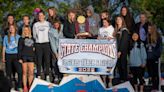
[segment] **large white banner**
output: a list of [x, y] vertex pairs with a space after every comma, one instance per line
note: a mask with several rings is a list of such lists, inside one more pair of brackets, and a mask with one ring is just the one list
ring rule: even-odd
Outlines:
[[95, 74], [108, 75], [112, 74], [116, 64], [117, 58], [116, 40], [106, 40], [88, 39], [60, 39], [59, 44], [59, 56], [58, 65], [61, 73], [67, 73], [86, 74]]

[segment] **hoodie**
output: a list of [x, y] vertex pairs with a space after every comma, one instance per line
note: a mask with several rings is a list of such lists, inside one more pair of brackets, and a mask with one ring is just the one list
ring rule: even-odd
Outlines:
[[91, 11], [92, 15], [88, 17], [87, 18], [87, 19], [89, 23], [89, 31], [92, 35], [94, 37], [98, 35], [99, 25], [100, 19], [99, 15], [95, 13], [93, 7], [91, 5], [87, 7], [87, 10]]

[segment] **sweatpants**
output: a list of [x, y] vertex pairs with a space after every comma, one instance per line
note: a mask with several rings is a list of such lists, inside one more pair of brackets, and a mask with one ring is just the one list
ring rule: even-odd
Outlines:
[[152, 79], [152, 89], [154, 89], [158, 90], [159, 86], [159, 70], [158, 69], [159, 65], [158, 67], [159, 63], [158, 65], [159, 61], [153, 61], [149, 60], [148, 62], [147, 60], [147, 66], [149, 77], [153, 78]]
[[36, 60], [37, 70], [37, 76], [41, 76], [41, 67], [45, 67], [43, 68], [44, 74], [45, 76], [49, 75], [50, 61], [50, 44], [48, 43], [36, 43], [35, 45], [36, 57], [37, 62]]
[[6, 60], [5, 64], [6, 68], [6, 73], [7, 77], [9, 80], [11, 84], [10, 84], [13, 88], [12, 82], [12, 78], [13, 68], [14, 66], [14, 70], [15, 68], [17, 75], [18, 73], [18, 82], [15, 84], [17, 84], [17, 88], [22, 88], [22, 65], [19, 61], [18, 63], [18, 59], [17, 54], [5, 54]]

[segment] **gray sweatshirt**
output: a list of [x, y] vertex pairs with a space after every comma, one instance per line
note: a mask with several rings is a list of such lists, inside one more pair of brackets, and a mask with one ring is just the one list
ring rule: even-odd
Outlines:
[[33, 27], [33, 36], [37, 44], [38, 43], [45, 43], [49, 42], [48, 33], [50, 29], [50, 23], [47, 21], [43, 21], [45, 22], [36, 22]]
[[99, 25], [100, 19], [99, 15], [95, 13], [93, 7], [91, 5], [87, 7], [87, 10], [90, 10], [92, 14], [92, 16], [88, 17], [87, 18], [87, 19], [89, 23], [89, 32], [94, 36], [98, 35]]

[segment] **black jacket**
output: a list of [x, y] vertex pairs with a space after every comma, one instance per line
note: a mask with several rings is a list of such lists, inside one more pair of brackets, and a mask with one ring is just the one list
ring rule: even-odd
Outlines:
[[[139, 35], [139, 33], [141, 22], [137, 23], [135, 25], [135, 33], [136, 31]], [[148, 33], [148, 22], [146, 22], [143, 26], [144, 30], [145, 28], [146, 33]]]
[[147, 55], [147, 60], [150, 61], [158, 61], [159, 57], [160, 58], [162, 51], [162, 39], [160, 36], [157, 40], [156, 44], [151, 44], [147, 43], [146, 45]]
[[123, 54], [124, 52], [125, 56], [128, 52], [129, 48], [129, 34], [127, 30], [127, 28], [122, 28], [122, 30], [121, 28], [119, 32], [117, 32], [116, 36], [117, 40], [117, 44], [118, 52], [121, 52]]
[[[139, 23], [136, 23], [134, 29], [136, 31], [133, 31], [139, 34], [140, 34], [140, 28], [141, 22], [137, 22]], [[144, 29], [146, 33], [147, 36], [148, 32], [148, 22], [146, 22], [143, 26]], [[146, 44], [147, 40], [147, 39], [146, 37], [146, 41], [143, 41], [144, 45]]]
[[72, 23], [67, 20], [64, 22], [63, 33], [66, 38], [75, 38], [75, 23]]

